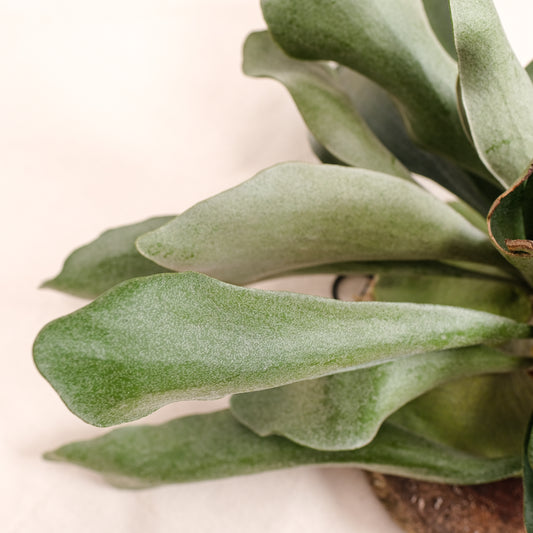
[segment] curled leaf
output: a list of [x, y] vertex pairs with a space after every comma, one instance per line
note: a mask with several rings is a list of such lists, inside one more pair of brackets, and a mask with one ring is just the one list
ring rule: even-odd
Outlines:
[[533, 243], [533, 212], [531, 208], [533, 200], [533, 181], [531, 177], [533, 173], [533, 166], [531, 166], [522, 179], [518, 181], [495, 201], [489, 213], [488, 218], [489, 235], [495, 247], [507, 261], [517, 268], [529, 283], [533, 285], [533, 257], [532, 253]]

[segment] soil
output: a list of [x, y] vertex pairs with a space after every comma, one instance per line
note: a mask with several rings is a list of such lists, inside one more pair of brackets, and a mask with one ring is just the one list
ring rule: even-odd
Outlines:
[[522, 480], [517, 478], [509, 479], [489, 484], [466, 486], [439, 484], [374, 473], [367, 473], [373, 490], [397, 523], [408, 533], [526, 533], [523, 518], [523, 495]]

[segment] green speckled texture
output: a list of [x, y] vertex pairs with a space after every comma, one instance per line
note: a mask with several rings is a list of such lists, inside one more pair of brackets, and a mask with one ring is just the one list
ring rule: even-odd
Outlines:
[[304, 0], [261, 0], [263, 14], [273, 37], [288, 54], [301, 59], [332, 60], [349, 67], [373, 80], [393, 95], [401, 110], [411, 133], [418, 143], [436, 152], [449, 157], [473, 171], [484, 172], [478, 158], [468, 141], [461, 126], [457, 110], [455, 89], [457, 65], [445, 51], [432, 31], [421, 1], [405, 0]]
[[431, 441], [386, 423], [371, 444], [358, 450], [346, 452], [322, 452], [299, 446], [281, 437], [259, 437], [237, 422], [227, 410], [214, 413], [177, 419], [159, 426], [144, 426], [121, 428], [94, 440], [69, 444], [47, 455], [48, 459], [72, 462], [103, 473], [110, 483], [123, 488], [144, 488], [168, 483], [196, 481], [263, 472], [269, 470], [300, 466], [328, 464], [367, 468], [372, 470], [450, 483], [481, 483], [516, 475], [521, 471], [521, 455], [491, 459], [466, 453]]
[[335, 67], [325, 63], [296, 60], [287, 56], [273, 40], [268, 32], [258, 32], [250, 35], [245, 42], [243, 53], [244, 57], [243, 70], [248, 75], [262, 77], [270, 77], [279, 81], [286, 86], [307, 126], [314, 136], [334, 157], [348, 165], [370, 169], [409, 179], [411, 179], [409, 172], [381, 143], [374, 135], [351, 102], [340, 81]]
[[504, 185], [510, 186], [523, 174], [533, 156], [533, 86], [525, 69], [521, 66], [508, 41], [491, 0], [450, 0], [458, 60], [462, 102], [467, 116], [470, 131], [481, 160]]
[[445, 446], [450, 446], [467, 452], [493, 458], [511, 455], [520, 457], [533, 402], [533, 379], [525, 372], [515, 372], [501, 375], [487, 374], [453, 381], [443, 385], [410, 402], [406, 407], [393, 414], [389, 420], [402, 428], [424, 436]]
[[403, 405], [435, 387], [448, 381], [472, 375], [490, 372], [512, 372], [532, 365], [533, 359], [513, 358], [484, 346], [474, 347], [415, 355], [357, 371], [341, 373], [315, 380], [310, 380], [272, 389], [232, 396], [231, 409], [240, 421], [261, 435], [277, 434], [282, 435], [303, 445], [322, 450], [338, 450], [358, 448], [367, 444], [373, 439], [384, 420]]
[[196, 273], [158, 275], [130, 280], [107, 292], [87, 306], [44, 327], [34, 343], [34, 357], [39, 370], [56, 389], [70, 409], [83, 419], [95, 425], [111, 425], [141, 417], [172, 401], [221, 397], [227, 394], [267, 388], [387, 361], [405, 355], [528, 336], [529, 327], [498, 316], [464, 309], [440, 306], [370, 302], [343, 302], [304, 295], [248, 289], [232, 286]]
[[244, 284], [300, 268], [346, 261], [407, 260], [459, 260], [486, 263], [505, 263], [494, 249], [486, 235], [472, 225], [452, 208], [418, 186], [403, 179], [371, 170], [300, 163], [285, 163], [268, 169], [240, 185], [195, 205], [166, 225], [139, 238], [136, 245], [146, 257], [169, 269], [198, 271], [231, 283]]
[[484, 178], [465, 171], [449, 159], [423, 149], [410, 138], [408, 130], [397, 107], [394, 102], [393, 97], [378, 85], [367, 78], [346, 67], [339, 67], [337, 71], [345, 93], [349, 95], [353, 105], [374, 133], [387, 148], [412, 172], [430, 178], [452, 192], [485, 215], [495, 198], [501, 193], [502, 187], [498, 184], [492, 185]]
[[[531, 426], [527, 428], [533, 405], [531, 305], [533, 278], [533, 189], [526, 169], [533, 156], [533, 63], [523, 70], [509, 46], [491, 0], [273, 0], [261, 0], [269, 31], [250, 34], [243, 53], [246, 74], [277, 79], [289, 90], [318, 147], [332, 161], [354, 166], [285, 163], [266, 169], [247, 182], [204, 201], [176, 217], [159, 217], [108, 231], [67, 258], [61, 274], [43, 285], [97, 300], [43, 327], [34, 344], [34, 362], [72, 412], [94, 426], [108, 426], [138, 419], [173, 401], [231, 397], [231, 410], [179, 419], [157, 426], [129, 426], [90, 441], [69, 444], [47, 455], [49, 459], [72, 462], [102, 473], [113, 485], [128, 488], [210, 479], [306, 465], [344, 465], [445, 483], [482, 483], [524, 474], [526, 523], [533, 533]], [[348, 302], [290, 293], [243, 288], [250, 283], [288, 273], [363, 273], [373, 277], [367, 293], [382, 301]], [[416, 171], [436, 181], [461, 198], [448, 205], [414, 181]]]

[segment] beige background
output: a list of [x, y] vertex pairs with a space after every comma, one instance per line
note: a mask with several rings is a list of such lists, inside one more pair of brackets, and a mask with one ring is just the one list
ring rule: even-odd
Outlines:
[[[38, 330], [49, 320], [78, 308], [84, 301], [53, 292], [36, 290], [40, 282], [56, 273], [67, 254], [108, 227], [133, 222], [152, 215], [178, 213], [199, 200], [245, 180], [264, 167], [285, 160], [313, 160], [305, 140], [305, 129], [285, 91], [272, 81], [246, 79], [240, 72], [240, 46], [247, 32], [264, 27], [257, 0], [132, 0], [60, 1], [0, 0], [0, 139], [2, 287], [1, 294], [0, 408], [3, 428], [0, 434], [0, 527], [5, 533], [20, 532], [233, 532], [398, 532], [368, 492], [361, 473], [350, 469], [311, 468], [135, 492], [119, 491], [105, 486], [96, 475], [71, 466], [45, 463], [39, 454], [70, 440], [92, 437], [105, 431], [86, 425], [71, 415], [31, 364], [31, 343]], [[533, 55], [529, 26], [533, 10], [531, 0], [497, 1], [512, 42], [525, 64]], [[169, 406], [147, 419], [154, 422], [213, 408], [213, 404], [189, 403]], [[324, 293], [330, 280], [318, 279], [313, 290]]]

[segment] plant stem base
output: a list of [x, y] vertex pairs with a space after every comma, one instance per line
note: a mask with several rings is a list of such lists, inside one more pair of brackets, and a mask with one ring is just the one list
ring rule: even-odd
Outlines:
[[523, 521], [523, 492], [521, 479], [509, 479], [489, 484], [465, 486], [449, 485], [419, 481], [400, 477], [369, 472], [367, 475], [373, 490], [396, 522], [408, 533], [526, 533]]

